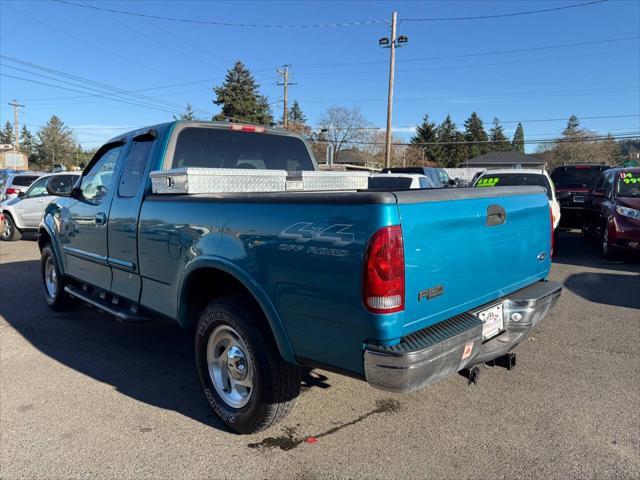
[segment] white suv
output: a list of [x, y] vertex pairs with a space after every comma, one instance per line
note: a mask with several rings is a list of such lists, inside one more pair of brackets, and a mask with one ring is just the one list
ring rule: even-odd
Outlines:
[[548, 173], [543, 169], [496, 169], [486, 171], [474, 181], [473, 187], [513, 186], [541, 186], [545, 188], [549, 202], [553, 219], [553, 228], [556, 229], [560, 221], [560, 206], [556, 197], [555, 188], [552, 180]]
[[66, 190], [70, 192], [80, 175], [79, 173], [64, 173], [42, 176], [31, 185], [25, 193], [21, 193], [15, 198], [0, 203], [0, 240], [7, 241], [19, 240], [24, 232], [36, 232], [40, 221], [47, 206], [56, 197], [49, 194], [46, 187], [51, 178], [55, 178], [57, 182], [56, 191]]

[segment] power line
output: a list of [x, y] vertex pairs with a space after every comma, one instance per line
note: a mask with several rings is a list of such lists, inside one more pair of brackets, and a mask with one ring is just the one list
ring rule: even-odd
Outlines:
[[[177, 104], [145, 95], [139, 94], [132, 94], [123, 89], [72, 74], [8, 56], [0, 54], [0, 58], [29, 67], [29, 68], [43, 71], [55, 75], [54, 77], [50, 76], [9, 65], [4, 66], [33, 75], [50, 79], [58, 82], [62, 82], [91, 91], [113, 96], [117, 98], [125, 97], [126, 100], [133, 100], [142, 103], [156, 105], [171, 108], [177, 108], [181, 110], [182, 106]], [[208, 115], [209, 111], [199, 110], [200, 112]], [[55, 77], [62, 77], [66, 80], [62, 80]], [[66, 79], [74, 80], [75, 82], [70, 81]]]
[[[612, 140], [633, 139], [640, 138], [640, 131], [634, 133], [619, 135], [605, 135], [574, 139], [553, 138], [545, 139], [524, 140], [524, 144], [547, 144], [566, 143], [597, 142], [607, 140]], [[419, 142], [415, 143], [401, 142], [391, 142], [395, 146], [428, 146], [432, 145], [437, 146], [449, 145], [494, 144], [501, 144], [505, 141], [495, 141], [489, 140], [487, 141], [465, 141], [443, 142]], [[384, 146], [385, 142], [378, 142], [356, 141], [352, 140], [343, 142], [346, 144], [357, 145]], [[307, 138], [312, 141], [325, 143], [332, 141], [330, 139]]]
[[6, 3], [2, 7], [11, 9], [31, 21], [34, 21], [53, 31], [71, 38], [76, 42], [84, 43], [96, 49], [104, 51], [111, 55], [133, 64], [139, 67], [142, 67], [156, 72], [168, 77], [179, 80], [183, 80], [179, 77], [177, 77], [170, 73], [165, 72], [149, 65], [144, 64], [136, 60], [123, 55], [117, 52], [112, 51], [100, 45], [89, 41], [84, 38], [74, 35], [65, 30], [59, 29], [45, 22], [34, 17], [32, 13], [27, 14], [21, 11], [8, 6]]
[[216, 21], [181, 18], [155, 15], [96, 6], [91, 4], [85, 4], [64, 0], [52, 0], [58, 3], [95, 10], [150, 19], [193, 24], [229, 27], [252, 28], [272, 28], [276, 29], [295, 28], [331, 28], [370, 25], [374, 24], [387, 23], [386, 20], [381, 19], [375, 20], [367, 20], [346, 22], [324, 23], [296, 24], [260, 24], [240, 23]]
[[[625, 49], [562, 56], [531, 59], [475, 64], [442, 65], [421, 67], [417, 68], [398, 68], [397, 72], [408, 72], [434, 70], [443, 70], [461, 68], [486, 67], [494, 66], [520, 64], [525, 63], [535, 63], [544, 61], [563, 60], [589, 57], [619, 53], [634, 52], [639, 52], [637, 47], [632, 49]], [[354, 71], [348, 71], [302, 72], [297, 75], [317, 76], [334, 75], [350, 75], [378, 73], [386, 73], [386, 70], [356, 70]]]
[[[515, 120], [499, 121], [500, 124], [535, 123], [561, 121], [567, 121], [568, 117], [561, 117], [557, 118], [551, 118], [522, 120]], [[640, 117], [640, 114], [621, 114], [617, 115], [610, 115], [588, 116], [579, 116], [579, 120], [607, 119], [616, 118], [636, 118]], [[384, 130], [384, 127], [372, 126], [367, 127], [355, 128], [351, 130]], [[396, 125], [395, 128], [415, 128], [420, 125]], [[324, 126], [320, 125], [313, 128], [317, 129], [324, 128]], [[462, 124], [465, 122], [452, 122], [455, 124], [459, 123]]]
[[596, 0], [588, 2], [544, 9], [508, 13], [504, 14], [499, 14], [476, 16], [454, 17], [437, 17], [415, 18], [402, 19], [403, 22], [423, 22], [446, 21], [454, 21], [479, 20], [501, 18], [521, 16], [538, 14], [575, 8], [589, 6], [606, 2], [609, 0]]
[[[625, 37], [561, 44], [514, 49], [483, 52], [477, 52], [461, 54], [437, 56], [398, 59], [398, 63], [402, 63], [426, 61], [484, 56], [514, 53], [518, 53], [566, 48], [581, 46], [585, 46], [626, 41], [640, 39], [639, 35]], [[295, 63], [296, 68], [303, 67], [348, 66], [359, 65], [387, 64], [385, 60], [375, 60], [373, 61], [345, 62], [321, 63]]]
[[168, 113], [175, 114], [179, 114], [182, 112], [160, 107], [156, 107], [149, 105], [139, 104], [131, 101], [127, 101], [121, 98], [109, 97], [103, 94], [88, 93], [88, 92], [53, 84], [4, 73], [0, 73], [0, 76], [16, 79], [32, 83], [51, 87], [73, 92], [77, 93], [81, 93], [100, 98], [105, 98], [111, 100], [136, 106], [149, 108]]

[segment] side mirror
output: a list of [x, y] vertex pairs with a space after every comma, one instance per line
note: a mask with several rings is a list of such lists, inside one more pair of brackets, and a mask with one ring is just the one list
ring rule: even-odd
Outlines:
[[53, 176], [47, 181], [46, 188], [47, 192], [49, 195], [61, 197], [73, 197], [73, 194], [76, 189], [74, 187], [74, 183], [72, 179], [68, 177], [58, 176]]
[[18, 198], [22, 198], [25, 197], [25, 192], [23, 191], [19, 191], [17, 195]]
[[594, 196], [599, 197], [604, 197], [605, 195], [605, 190], [603, 189], [594, 189], [592, 193]]

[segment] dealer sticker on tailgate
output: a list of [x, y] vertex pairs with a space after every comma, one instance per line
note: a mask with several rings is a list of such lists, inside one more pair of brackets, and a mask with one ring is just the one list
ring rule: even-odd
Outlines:
[[483, 341], [487, 340], [497, 335], [504, 329], [503, 324], [503, 304], [498, 304], [486, 309], [478, 312], [477, 316], [483, 323]]

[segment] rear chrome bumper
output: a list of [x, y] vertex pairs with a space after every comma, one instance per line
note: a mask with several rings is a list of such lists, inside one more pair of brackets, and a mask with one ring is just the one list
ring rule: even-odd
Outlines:
[[562, 286], [559, 282], [537, 282], [537, 283], [473, 310], [475, 312], [502, 302], [504, 315], [504, 330], [500, 335], [482, 343], [482, 323], [471, 311], [456, 316], [403, 338], [399, 345], [384, 347], [369, 344], [364, 348], [364, 369], [367, 382], [374, 387], [393, 392], [411, 392], [438, 381], [465, 368], [495, 359], [508, 352], [525, 339], [529, 331], [541, 322], [557, 301], [561, 293]]

